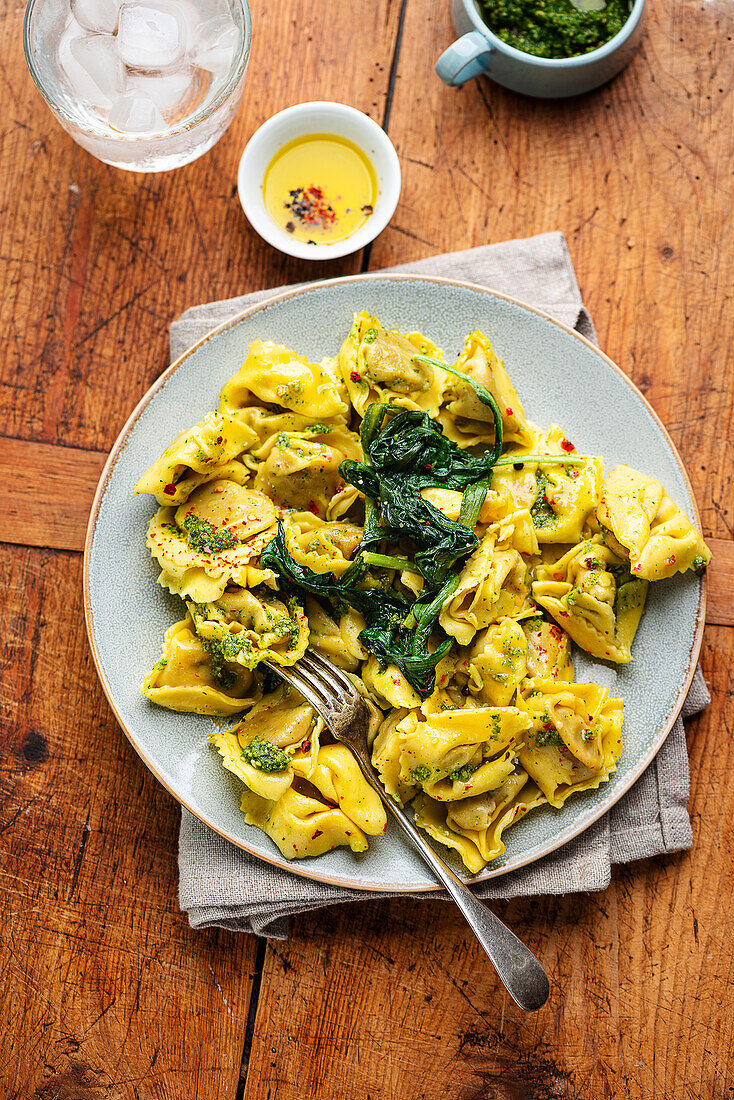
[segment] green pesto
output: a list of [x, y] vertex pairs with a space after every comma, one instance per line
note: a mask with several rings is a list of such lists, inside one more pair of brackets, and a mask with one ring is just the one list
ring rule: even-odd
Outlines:
[[225, 657], [223, 648], [220, 642], [214, 639], [209, 639], [201, 637], [200, 640], [209, 657], [209, 665], [211, 673], [218, 685], [224, 689], [231, 687], [235, 680], [235, 676], [233, 672], [225, 667]]
[[183, 521], [183, 528], [189, 545], [194, 549], [203, 553], [214, 553], [233, 548], [239, 544], [239, 540], [227, 530], [218, 531], [209, 523], [192, 514], [188, 514]]
[[701, 555], [699, 555], [694, 558], [693, 564], [693, 568], [697, 575], [701, 575], [707, 570], [707, 560]]
[[530, 510], [534, 528], [541, 529], [552, 526], [556, 521], [556, 516], [548, 502], [547, 489], [549, 482], [544, 473], [539, 471], [536, 478], [537, 490], [536, 498]]
[[447, 779], [452, 782], [459, 782], [466, 783], [470, 780], [476, 769], [475, 767], [469, 764], [467, 764], [462, 767], [448, 774]]
[[412, 769], [411, 774], [412, 779], [417, 783], [421, 783], [426, 781], [430, 778], [431, 770], [428, 766], [422, 764]]
[[623, 27], [630, 15], [629, 5], [623, 0], [609, 0], [601, 11], [578, 11], [569, 0], [479, 0], [482, 14], [489, 28], [503, 41], [521, 51], [539, 57], [557, 59], [579, 56], [598, 48], [615, 36]]
[[267, 740], [253, 739], [244, 748], [242, 755], [246, 762], [256, 769], [268, 773], [282, 772], [288, 768], [290, 761], [288, 754], [273, 743]]
[[535, 733], [535, 741], [537, 746], [554, 745], [563, 747], [565, 743], [557, 730], [553, 728], [550, 730], [541, 729]]

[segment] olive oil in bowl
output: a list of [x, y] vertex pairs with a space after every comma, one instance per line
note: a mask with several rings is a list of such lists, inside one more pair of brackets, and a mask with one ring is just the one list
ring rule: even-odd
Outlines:
[[266, 208], [273, 221], [297, 240], [313, 245], [328, 244], [345, 240], [359, 230], [373, 214], [378, 195], [377, 177], [373, 165], [361, 149], [346, 138], [327, 133], [306, 134], [287, 143], [274, 155], [266, 170], [263, 181], [263, 195]]

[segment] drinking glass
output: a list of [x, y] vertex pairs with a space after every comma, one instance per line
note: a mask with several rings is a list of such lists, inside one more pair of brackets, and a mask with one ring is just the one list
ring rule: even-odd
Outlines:
[[214, 145], [232, 121], [243, 95], [251, 42], [251, 20], [247, 0], [28, 0], [24, 24], [24, 50], [31, 76], [55, 117], [76, 142], [99, 159], [115, 167], [141, 172], [157, 172], [179, 167], [199, 157]]

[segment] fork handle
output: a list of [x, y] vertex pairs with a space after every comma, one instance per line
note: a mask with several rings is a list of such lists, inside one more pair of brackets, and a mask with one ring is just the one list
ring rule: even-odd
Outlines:
[[520, 1008], [528, 1012], [540, 1009], [547, 1001], [550, 989], [548, 976], [541, 964], [525, 944], [488, 908], [481, 902], [425, 840], [407, 815], [386, 792], [364, 760], [357, 759], [368, 782], [379, 795], [406, 837], [444, 886], [460, 910], [488, 956], [509, 994]]

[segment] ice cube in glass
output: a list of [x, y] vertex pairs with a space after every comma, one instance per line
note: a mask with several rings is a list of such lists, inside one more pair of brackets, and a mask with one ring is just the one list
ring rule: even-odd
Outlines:
[[202, 22], [199, 28], [194, 54], [196, 64], [213, 73], [224, 75], [231, 66], [240, 42], [240, 34], [230, 14], [221, 14]]
[[124, 2], [120, 9], [117, 39], [121, 60], [131, 69], [153, 72], [167, 70], [177, 65], [183, 57], [186, 49], [186, 25], [181, 12], [176, 4], [165, 0], [148, 0], [148, 2]]
[[148, 96], [154, 103], [167, 123], [174, 124], [194, 112], [204, 101], [211, 79], [208, 73], [201, 73], [188, 64], [172, 72], [149, 74], [134, 72], [128, 74], [126, 85], [126, 92], [140, 92]]
[[110, 109], [109, 118], [109, 123], [111, 127], [124, 133], [160, 132], [165, 129], [166, 125], [165, 121], [152, 98], [143, 92], [135, 90], [127, 92], [116, 100]]
[[106, 34], [114, 34], [117, 28], [121, 0], [70, 0], [70, 6], [72, 14], [81, 27], [91, 32]]
[[118, 56], [113, 37], [106, 35], [85, 33], [75, 22], [70, 22], [63, 35], [59, 47], [59, 59], [71, 91], [77, 100], [87, 105], [102, 109], [108, 109], [114, 99], [123, 92], [124, 69]]

